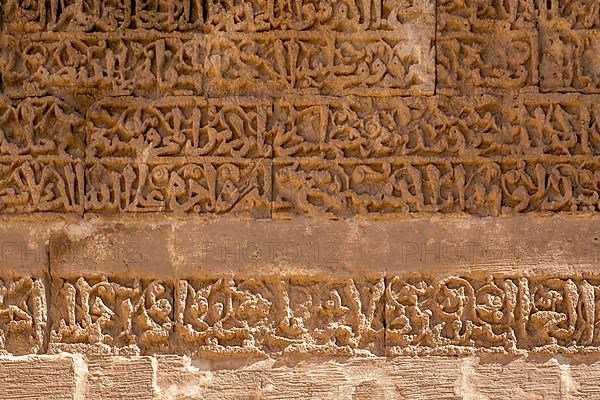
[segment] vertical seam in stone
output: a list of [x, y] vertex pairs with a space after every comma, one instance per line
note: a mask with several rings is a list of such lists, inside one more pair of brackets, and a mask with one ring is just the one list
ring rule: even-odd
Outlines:
[[[269, 219], [273, 220], [274, 201], [275, 187], [274, 189], [275, 181], [275, 167], [276, 167], [274, 151], [275, 149], [274, 142], [274, 138], [270, 137], [271, 150], [269, 159], [271, 164], [270, 167], [270, 191], [269, 214]], [[275, 115], [275, 98], [269, 95], [269, 102], [268, 107], [270, 107], [270, 114], [272, 120]], [[265, 137], [267, 137], [268, 129], [267, 121], [265, 121]], [[266, 114], [269, 115], [269, 113]]]
[[438, 8], [438, 0], [434, 0], [434, 25], [433, 23], [434, 31], [434, 63], [433, 76], [434, 84], [433, 93], [434, 97], [437, 93], [438, 79], [437, 69], [438, 61], [438, 56], [437, 52], [438, 48]]
[[542, 51], [542, 31], [540, 28], [540, 20], [542, 17], [542, 7], [547, 6], [544, 4], [545, 0], [540, 0], [539, 4], [539, 8], [535, 14], [535, 28], [537, 35], [537, 50], [536, 65], [535, 67], [537, 71], [538, 76], [537, 77], [537, 85], [538, 93], [542, 93], [542, 76], [540, 68], [542, 62], [541, 58], [543, 54]]
[[46, 267], [47, 278], [43, 280], [44, 286], [45, 305], [46, 323], [44, 329], [44, 335], [41, 349], [39, 351], [40, 354], [48, 354], [48, 351], [50, 339], [51, 324], [52, 324], [50, 317], [50, 310], [52, 299], [52, 268], [51, 264], [52, 262], [51, 241], [52, 240], [48, 239], [48, 245], [45, 249], [46, 263]]
[[154, 356], [150, 357], [152, 368], [152, 398], [155, 399], [161, 399], [160, 395], [161, 391], [159, 386], [158, 383], [158, 362], [157, 357]]
[[384, 282], [384, 289], [382, 297], [383, 307], [382, 313], [383, 337], [383, 345], [382, 343], [383, 351], [383, 357], [388, 357], [387, 334], [387, 299], [388, 278], [387, 273], [387, 266], [384, 266], [384, 272], [383, 276]]
[[206, 23], [208, 19], [208, 0], [203, 0], [201, 1], [202, 13], [202, 27], [201, 31], [202, 33], [206, 33], [207, 31], [206, 27]]
[[471, 357], [463, 357], [460, 368], [460, 377], [458, 383], [457, 381], [458, 386], [455, 391], [457, 395], [458, 395], [465, 400], [490, 400], [485, 396], [478, 392], [476, 385], [471, 380], [473, 372], [475, 368], [475, 359]]
[[571, 375], [570, 366], [568, 360], [565, 360], [562, 355], [558, 354], [555, 358], [559, 371], [560, 378], [559, 383], [559, 393], [561, 399], [573, 399], [572, 393], [574, 393], [575, 386]]
[[85, 399], [85, 393], [87, 385], [87, 378], [89, 374], [87, 364], [83, 355], [79, 354], [72, 354], [70, 357], [72, 358], [73, 364], [75, 383], [75, 390], [73, 396], [74, 400], [81, 400]]

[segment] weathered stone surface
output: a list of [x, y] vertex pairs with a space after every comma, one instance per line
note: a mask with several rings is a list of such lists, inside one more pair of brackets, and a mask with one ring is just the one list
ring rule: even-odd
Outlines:
[[542, 32], [541, 39], [542, 57], [540, 63], [540, 86], [543, 92], [565, 92], [600, 93], [600, 68], [598, 62], [598, 54], [600, 54], [600, 30], [573, 30], [563, 29], [557, 30], [547, 29]]
[[208, 96], [218, 97], [224, 95], [270, 95], [290, 91], [308, 94], [317, 93], [341, 95], [432, 95], [434, 88], [433, 29], [407, 28], [399, 31], [367, 32], [358, 34], [332, 33], [325, 36], [317, 32], [292, 32], [237, 33], [200, 35], [181, 34], [168, 36], [136, 33], [103, 35], [95, 34], [71, 34], [47, 33], [33, 36], [3, 35], [0, 41], [2, 48], [0, 55], [6, 61], [0, 65], [8, 94], [14, 96], [46, 94], [57, 88], [68, 93], [160, 96], [164, 93], [179, 95], [204, 94], [204, 82]]
[[[575, 380], [570, 377], [582, 364], [574, 360], [498, 357], [471, 357], [451, 358], [431, 357], [398, 357], [391, 360], [376, 359], [362, 360], [334, 360], [319, 362], [305, 360], [297, 363], [239, 365], [231, 364], [227, 369], [220, 369], [203, 362], [172, 357], [158, 359], [157, 382], [160, 394], [166, 398], [188, 397], [194, 399], [206, 398], [225, 399], [241, 398], [296, 399], [480, 399], [502, 399], [515, 397], [549, 399], [574, 398], [586, 392], [575, 392]], [[240, 386], [240, 381], [245, 383], [244, 391]]]
[[442, 1], [438, 3], [437, 22], [436, 60], [437, 68], [437, 92], [450, 95], [500, 91], [518, 92], [525, 91], [536, 91], [538, 86], [538, 33], [537, 28], [538, 2], [531, 0], [519, 0], [508, 2], [495, 1], [483, 2], [464, 2]]
[[270, 218], [271, 180], [271, 160], [267, 159], [258, 160], [199, 157], [174, 159], [168, 161], [148, 163], [138, 161], [134, 162], [108, 158], [101, 161], [91, 161], [87, 163], [86, 176], [85, 210], [91, 213], [146, 212], [170, 212], [178, 214], [221, 214], [225, 213], [250, 215], [256, 218]]
[[85, 393], [83, 398], [88, 399], [125, 398], [146, 399], [153, 399], [155, 394], [154, 381], [153, 360], [148, 357], [131, 357], [127, 358], [113, 357], [91, 357], [86, 360], [87, 372], [85, 383]]
[[119, 31], [130, 28], [147, 29], [153, 29], [169, 32], [177, 30], [186, 31], [201, 28], [203, 8], [201, 2], [194, 0], [187, 0], [176, 3], [139, 3], [129, 0], [120, 0], [116, 2], [108, 2], [102, 1], [91, 4], [81, 1], [52, 2], [48, 3], [42, 0], [36, 0], [24, 3], [16, 0], [9, 0], [3, 4], [3, 13], [8, 17], [6, 23], [8, 31], [25, 33], [29, 32], [50, 31], [102, 31], [106, 32]]
[[547, 26], [554, 28], [591, 29], [595, 29], [600, 28], [600, 10], [596, 2], [588, 0], [568, 0], [564, 1], [554, 0], [540, 3], [541, 21]]
[[195, 157], [213, 156], [218, 157], [257, 158], [271, 158], [271, 140], [267, 126], [270, 121], [272, 107], [269, 101], [258, 98], [238, 98], [206, 99], [202, 97], [180, 96], [153, 100], [132, 97], [118, 98], [105, 98], [96, 103], [88, 110], [87, 117], [91, 125], [87, 139], [87, 159], [122, 158], [128, 160], [149, 161], [178, 156]]
[[205, 29], [209, 31], [250, 31], [287, 30], [296, 31], [311, 30], [357, 32], [369, 30], [377, 30], [390, 31], [407, 26], [415, 26], [432, 25], [434, 16], [434, 2], [429, 0], [417, 1], [412, 1], [404, 3], [392, 2], [387, 3], [369, 2], [347, 2], [333, 1], [321, 2], [316, 4], [309, 1], [303, 1], [292, 7], [273, 1], [263, 2], [251, 1], [237, 1], [233, 5], [220, 1], [209, 1], [207, 22]]
[[[286, 277], [297, 275], [337, 278], [343, 279], [354, 276], [412, 273], [434, 274], [497, 273], [503, 275], [579, 275], [585, 273], [595, 274], [599, 255], [598, 216], [560, 216], [537, 218], [522, 216], [501, 219], [468, 217], [413, 218], [333, 220], [296, 219], [275, 221], [237, 220], [228, 218], [183, 220], [151, 217], [139, 218], [130, 216], [87, 217], [83, 220], [61, 221], [31, 226], [22, 233], [31, 247], [49, 240], [52, 273], [69, 279], [81, 276], [123, 275], [134, 278], [185, 279], [196, 276], [238, 275], [252, 277], [272, 275]], [[7, 258], [16, 262], [13, 250], [8, 249]], [[19, 223], [5, 225], [12, 230]]]
[[596, 0], [502, 0], [262, 1], [6, 0], [0, 3], [0, 386], [3, 398], [278, 399], [415, 399], [596, 398], [600, 333], [599, 213], [600, 209], [600, 8]]
[[2, 384], [2, 398], [14, 400], [21, 399], [62, 399], [73, 398], [77, 392], [77, 378], [73, 361], [70, 357], [62, 356], [48, 356], [30, 357], [0, 357], [0, 380]]
[[503, 27], [493, 27], [488, 31], [477, 32], [467, 31], [443, 32], [437, 40], [437, 76], [440, 94], [451, 94], [487, 92], [495, 90], [526, 91], [532, 91], [538, 87], [538, 67], [537, 32], [533, 30], [510, 30]]

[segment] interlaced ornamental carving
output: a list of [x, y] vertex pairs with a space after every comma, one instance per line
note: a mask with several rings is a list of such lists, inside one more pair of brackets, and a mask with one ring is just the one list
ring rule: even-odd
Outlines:
[[3, 22], [0, 40], [0, 214], [25, 212], [232, 214], [261, 218], [298, 215], [343, 218], [358, 215], [443, 213], [494, 216], [522, 213], [591, 213], [600, 210], [600, 188], [600, 8], [595, 0], [539, 1], [368, 0], [236, 1], [206, 0], [165, 1], [9, 0], [2, 3]]
[[9, 354], [74, 352], [127, 355], [171, 353], [214, 356], [219, 355], [271, 356], [309, 352], [324, 355], [361, 356], [415, 354], [463, 354], [475, 352], [517, 353], [528, 351], [543, 353], [598, 351], [600, 344], [599, 316], [600, 302], [600, 276], [532, 276], [498, 275], [478, 276], [458, 275], [433, 277], [421, 274], [407, 273], [393, 276], [369, 276], [352, 279], [299, 276], [279, 277], [200, 276], [183, 280], [158, 280], [135, 278], [90, 277], [68, 278], [5, 278], [0, 281], [0, 351]]
[[[600, 210], [600, 6], [597, 0], [181, 0], [4, 0], [0, 4], [0, 213], [118, 214], [231, 215], [249, 219], [330, 218], [437, 215], [495, 217], [522, 214], [597, 214]], [[600, 275], [428, 275], [415, 273], [339, 278], [298, 275], [257, 277], [202, 274], [167, 280], [104, 275], [0, 276], [0, 351], [7, 354], [75, 352], [124, 355], [157, 354], [274, 356], [308, 352], [337, 356], [377, 356], [411, 354], [461, 354], [465, 352], [600, 352]]]

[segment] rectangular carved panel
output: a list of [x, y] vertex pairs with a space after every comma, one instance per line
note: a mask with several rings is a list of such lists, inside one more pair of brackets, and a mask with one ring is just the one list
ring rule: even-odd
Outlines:
[[[58, 279], [53, 289], [52, 320], [49, 349], [51, 353], [59, 351], [127, 355], [162, 353], [186, 354], [205, 357], [240, 356], [253, 357], [301, 354], [351, 356], [430, 354], [444, 355], [489, 352], [517, 353], [524, 350], [543, 353], [595, 351], [600, 342], [596, 326], [599, 280], [594, 276], [563, 276], [482, 275], [432, 276], [406, 273], [386, 278], [334, 279], [302, 276], [278, 277], [258, 277], [208, 276], [184, 280], [166, 281], [98, 277]], [[42, 285], [31, 279], [19, 279], [8, 285], [6, 293], [27, 298], [20, 306], [7, 305], [6, 313], [14, 319], [5, 325], [5, 332], [20, 333], [6, 341], [14, 350], [18, 339], [30, 338], [21, 350], [37, 351], [43, 342], [45, 323], [45, 302]], [[28, 329], [33, 336], [22, 335], [23, 329]]]
[[392, 355], [421, 353], [458, 354], [475, 350], [516, 352], [520, 350], [547, 352], [573, 352], [597, 347], [600, 339], [596, 326], [598, 294], [598, 282], [594, 277], [506, 276], [434, 278], [416, 275], [400, 276], [389, 278], [386, 291], [386, 342], [388, 354]]
[[364, 159], [397, 156], [414, 156], [465, 159], [476, 157], [551, 155], [596, 155], [598, 143], [596, 121], [597, 98], [574, 95], [546, 94], [528, 94], [519, 96], [447, 96], [392, 98], [373, 98], [347, 97], [343, 99], [328, 97], [290, 97], [275, 102], [271, 130], [275, 157], [324, 157], [328, 159], [359, 158]]
[[53, 300], [53, 325], [50, 337], [50, 352], [63, 351], [108, 354], [146, 354], [156, 352], [216, 356], [238, 355], [255, 356], [311, 353], [326, 355], [383, 355], [383, 304], [384, 278], [351, 280], [326, 280], [301, 276], [290, 278], [235, 278], [226, 276], [173, 281], [169, 282], [137, 279], [77, 278], [62, 279], [56, 288]]
[[346, 32], [372, 30], [396, 30], [407, 25], [420, 26], [428, 25], [433, 27], [434, 19], [434, 2], [430, 0], [388, 1], [357, 1], [345, 2], [337, 0], [314, 2], [306, 0], [292, 4], [271, 0], [265, 2], [254, 0], [240, 0], [233, 2], [229, 2], [221, 0], [210, 0], [208, 4], [208, 16], [206, 26], [207, 31], [252, 32], [275, 30], [286, 30], [299, 31], [308, 30], [341, 31]]
[[44, 158], [40, 159], [16, 158], [10, 158], [2, 157], [0, 161], [0, 213], [60, 212], [71, 212], [82, 213], [84, 200], [84, 166], [82, 161], [73, 161], [62, 159]]
[[512, 30], [502, 26], [494, 26], [488, 30], [478, 31], [463, 30], [440, 33], [436, 41], [437, 55], [437, 73], [438, 93], [450, 95], [474, 92], [489, 92], [495, 90], [506, 90], [516, 92], [526, 90], [531, 91], [538, 86], [538, 33], [534, 30]]
[[34, 0], [30, 1], [8, 0], [2, 4], [3, 14], [12, 17], [7, 20], [7, 31], [21, 33], [45, 31], [79, 31], [92, 32], [96, 31], [111, 32], [124, 30], [129, 28], [150, 29], [169, 32], [178, 30], [183, 31], [202, 29], [203, 9], [201, 0], [157, 1], [144, 2], [129, 0], [118, 0], [114, 1], [102, 0], [98, 1], [82, 0]]
[[570, 30], [566, 29], [556, 30], [545, 29], [541, 33], [541, 47], [542, 55], [540, 63], [540, 87], [542, 91], [551, 92], [565, 92], [600, 93], [600, 30]]
[[[390, 1], [352, 2], [346, 3], [338, 1], [315, 3], [308, 1], [292, 4], [274, 1], [262, 2], [253, 0], [230, 2], [214, 0], [204, 4], [198, 0], [173, 1], [136, 2], [131, 0], [105, 1], [74, 0], [52, 1], [36, 0], [28, 2], [9, 0], [3, 4], [2, 12], [13, 17], [7, 21], [7, 31], [22, 33], [48, 31], [114, 32], [129, 29], [150, 29], [164, 32], [183, 31], [241, 31], [252, 32], [270, 30], [306, 30], [321, 29], [338, 31], [393, 30], [408, 24], [416, 26], [427, 24], [433, 26], [434, 12], [434, 2], [430, 0], [411, 0], [406, 2]], [[206, 27], [202, 22], [206, 12]]]
[[497, 216], [501, 212], [500, 165], [492, 162], [480, 164], [474, 163], [455, 164], [449, 161], [429, 162], [421, 159], [415, 162], [390, 160], [365, 163], [360, 161], [324, 162], [313, 158], [301, 161], [276, 161], [274, 165], [274, 191], [273, 210], [274, 216], [289, 217], [294, 215], [323, 216], [331, 218], [384, 213], [404, 214], [413, 213], [457, 213], [464, 212], [488, 216]]
[[152, 33], [144, 35], [137, 32], [120, 35], [47, 33], [40, 35], [18, 36], [2, 35], [0, 57], [4, 84], [8, 94], [21, 96], [25, 94], [38, 95], [47, 93], [53, 89], [59, 89], [68, 93], [125, 95], [132, 94], [162, 95], [165, 91], [177, 94], [202, 93], [204, 53], [203, 38], [198, 36], [175, 35], [163, 37]]
[[88, 162], [86, 173], [86, 197], [85, 210], [91, 212], [147, 212], [208, 213], [220, 214], [224, 213], [245, 214], [260, 218], [270, 217], [271, 179], [271, 163], [269, 159], [259, 160], [199, 157], [199, 158], [175, 158], [154, 163], [131, 162], [121, 159], [105, 159]]
[[41, 352], [45, 351], [47, 324], [46, 286], [43, 279], [32, 277], [2, 277], [0, 281], [0, 354], [6, 354], [21, 355]]
[[504, 118], [503, 98], [487, 96], [482, 98], [434, 96], [436, 97], [375, 98], [347, 97], [343, 99], [328, 97], [292, 97], [280, 100], [274, 106], [272, 133], [275, 157], [324, 157], [328, 159], [359, 158], [363, 159], [399, 156], [421, 156], [464, 157], [515, 154], [518, 150], [512, 141], [503, 134]]
[[411, 160], [395, 158], [386, 160], [365, 162], [348, 160], [326, 162], [317, 159], [274, 161], [273, 212], [275, 216], [290, 217], [294, 215], [323, 216], [332, 218], [384, 213], [401, 214], [424, 213], [464, 213], [485, 216], [509, 215], [524, 212], [588, 212], [598, 210], [598, 179], [595, 172], [598, 167], [596, 161], [590, 160], [579, 162], [564, 158], [545, 161], [517, 159], [490, 160], [474, 159], [461, 161], [419, 158]]
[[598, 155], [597, 98], [576, 95], [546, 94], [528, 94], [519, 96], [448, 97], [444, 96], [395, 98], [350, 96], [343, 98], [319, 96], [288, 96], [275, 102], [253, 98], [237, 98], [205, 99], [198, 97], [174, 97], [157, 100], [134, 98], [103, 99], [89, 110], [87, 117], [90, 123], [87, 148], [88, 158], [123, 157], [130, 159], [157, 159], [173, 156], [210, 156], [255, 158], [274, 157], [324, 157], [328, 159], [359, 158], [363, 159], [402, 156], [434, 156], [463, 159], [473, 157], [552, 155]]
[[206, 36], [207, 46], [206, 54], [207, 92], [208, 96], [269, 94], [290, 91], [303, 94], [366, 95], [433, 95], [434, 77], [433, 42], [433, 30], [416, 30], [406, 29], [392, 32], [366, 32], [354, 34], [339, 33], [323, 34], [316, 32], [293, 32], [289, 31], [248, 34], [235, 33]]
[[158, 100], [129, 97], [125, 98], [105, 98], [91, 107], [87, 114], [87, 118], [91, 125], [87, 140], [87, 159], [122, 158], [129, 160], [158, 160], [162, 158], [176, 156], [198, 157], [207, 156], [261, 158], [271, 156], [271, 147], [266, 125], [271, 113], [271, 106], [268, 101], [255, 98], [238, 98], [206, 99], [202, 97], [169, 97]]
[[82, 35], [46, 34], [39, 36], [3, 36], [1, 55], [4, 61], [2, 66], [3, 78], [9, 93], [44, 94], [54, 88], [76, 93], [123, 95], [136, 94], [159, 96], [165, 93], [178, 94], [202, 94], [205, 79], [209, 96], [268, 94], [289, 91], [311, 94], [408, 95], [433, 94], [434, 72], [433, 30], [407, 29], [399, 32], [364, 32], [360, 34], [347, 34], [341, 33], [322, 35], [316, 32], [271, 32], [248, 34], [181, 35], [161, 37], [154, 34], [101, 35], [95, 34]]
[[58, 279], [53, 288], [52, 311], [53, 324], [50, 335], [49, 352], [68, 351], [89, 353], [133, 355], [142, 352], [165, 352], [169, 347], [169, 342], [173, 326], [173, 286], [160, 281], [135, 279], [109, 281], [103, 278], [96, 279], [81, 277], [77, 279]]

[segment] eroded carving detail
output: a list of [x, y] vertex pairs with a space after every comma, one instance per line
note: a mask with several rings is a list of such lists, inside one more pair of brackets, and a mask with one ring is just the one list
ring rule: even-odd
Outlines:
[[281, 1], [270, 0], [266, 1], [248, 0], [242, 0], [231, 2], [220, 0], [211, 0], [208, 6], [208, 20], [206, 25], [207, 31], [238, 31], [253, 32], [273, 30], [330, 30], [337, 31], [394, 30], [409, 24], [417, 26], [433, 25], [434, 6], [433, 2], [427, 0], [391, 1], [351, 1], [347, 2], [338, 0], [306, 0], [292, 4]]
[[470, 97], [386, 98], [372, 98], [350, 97], [343, 99], [327, 97], [294, 97], [276, 102], [269, 130], [273, 141], [275, 157], [294, 157], [321, 156], [328, 159], [357, 158], [363, 159], [402, 156], [432, 156], [455, 157], [459, 160], [474, 157], [565, 155], [597, 155], [596, 98], [573, 95], [542, 95], [532, 94], [515, 97], [482, 96], [475, 99]]
[[529, 350], [547, 352], [567, 351], [574, 352], [598, 346], [600, 337], [596, 328], [598, 293], [598, 283], [594, 278], [564, 277], [489, 277], [483, 278], [455, 277], [433, 278], [415, 275], [411, 276], [397, 276], [390, 279], [386, 291], [386, 327], [387, 350], [390, 355], [421, 353], [459, 353], [472, 350], [507, 351]]
[[97, 279], [83, 278], [62, 280], [55, 296], [53, 323], [50, 339], [50, 352], [71, 351], [111, 354], [146, 354], [156, 352], [171, 352], [201, 355], [226, 355], [237, 354], [256, 355], [303, 353], [338, 355], [383, 355], [383, 308], [384, 278], [350, 280], [328, 280], [306, 277], [239, 278], [227, 277], [180, 280], [173, 283], [166, 282], [133, 280], [125, 281], [102, 277]]
[[127, 36], [73, 35], [48, 34], [38, 37], [4, 36], [2, 53], [4, 79], [6, 88], [36, 95], [47, 92], [52, 87], [79, 93], [105, 93], [118, 95], [137, 94], [155, 95], [159, 93], [188, 94], [203, 94], [203, 81], [207, 78], [207, 91], [209, 95], [269, 94], [278, 91], [296, 90], [308, 93], [401, 95], [416, 94], [433, 94], [434, 72], [433, 49], [433, 32], [365, 32], [358, 35], [338, 34], [324, 36], [316, 32], [283, 32], [276, 35], [272, 32], [249, 34], [174, 36], [152, 39], [152, 34], [136, 40], [135, 33]]
[[[430, 276], [407, 273], [384, 278], [328, 279], [306, 276], [246, 278], [227, 276], [171, 281], [109, 279], [105, 277], [62, 279], [55, 288], [52, 308], [53, 318], [49, 350], [112, 354], [151, 354], [157, 352], [211, 356], [243, 355], [255, 357], [305, 353], [331, 355], [384, 355], [414, 354], [460, 354], [482, 351], [516, 353], [526, 351], [553, 353], [596, 351], [600, 343], [596, 325], [600, 281], [593, 277], [492, 276]], [[43, 329], [45, 323], [43, 286], [35, 280], [21, 279], [8, 285], [4, 293], [20, 293], [24, 288], [32, 299], [12, 308], [14, 329]], [[44, 339], [41, 330], [38, 336], [28, 337]], [[386, 333], [384, 342], [384, 317]]]
[[1, 96], [0, 101], [0, 154], [8, 156], [50, 156], [83, 158], [84, 154], [85, 129], [86, 123], [83, 117], [64, 102], [54, 97], [28, 98], [21, 100], [10, 100]]
[[475, 0], [456, 1], [454, 0], [440, 0], [438, 3], [438, 30], [442, 32], [445, 31], [485, 31], [498, 25], [501, 24], [512, 29], [530, 29], [535, 28], [535, 23], [538, 13], [538, 2], [535, 0], [512, 0], [508, 1], [498, 0], [479, 1]]
[[600, 28], [600, 4], [594, 0], [549, 0], [540, 3], [541, 22], [543, 22], [543, 26], [552, 28], [591, 29], [596, 29]]
[[45, 337], [47, 325], [47, 308], [45, 286], [41, 278], [22, 277], [20, 278], [0, 279], [0, 354], [6, 354], [21, 355], [33, 353], [39, 353], [45, 350]]
[[581, 31], [577, 30], [562, 30], [556, 31], [548, 30], [541, 33], [541, 43], [542, 55], [540, 63], [540, 86], [543, 91], [594, 93], [600, 93], [600, 31], [596, 30]]
[[537, 86], [538, 78], [537, 31], [511, 30], [499, 27], [485, 32], [459, 31], [446, 33], [437, 39], [437, 76], [440, 93], [445, 94], [467, 93], [479, 90], [503, 89], [517, 91], [524, 88]]
[[275, 215], [286, 216], [301, 214], [334, 218], [363, 214], [396, 213], [466, 213], [484, 216], [494, 216], [524, 212], [589, 212], [598, 210], [599, 182], [596, 163], [589, 161], [578, 163], [566, 158], [562, 161], [551, 162], [529, 161], [519, 159], [498, 161], [484, 160], [457, 162], [446, 160], [417, 159], [411, 161], [401, 160], [363, 162], [359, 161], [338, 161], [324, 162], [314, 159], [299, 161], [276, 161], [274, 168], [274, 194], [273, 211]]
[[206, 68], [208, 79], [207, 91], [209, 95], [270, 94], [274, 92], [294, 90], [308, 94], [317, 93], [340, 95], [348, 94], [371, 95], [386, 95], [433, 94], [434, 67], [432, 41], [434, 32], [423, 32], [416, 34], [408, 30], [404, 32], [365, 32], [358, 34], [339, 34], [324, 35], [318, 32], [270, 32], [251, 34], [212, 35], [207, 37]]
[[109, 280], [105, 277], [96, 278], [82, 278], [62, 280], [55, 287], [52, 310], [53, 314], [53, 323], [50, 335], [49, 352], [67, 351], [87, 353], [131, 355], [143, 353], [166, 352], [169, 348], [169, 342], [173, 329], [173, 286], [156, 280], [144, 281], [140, 279], [122, 280]]
[[186, 37], [174, 36], [152, 38], [156, 35], [142, 35], [135, 33], [126, 35], [70, 34], [49, 34], [39, 36], [12, 36], [4, 35], [0, 55], [4, 83], [8, 92], [21, 96], [25, 93], [33, 95], [45, 94], [51, 89], [59, 88], [68, 92], [97, 95], [104, 93], [115, 95], [144, 94], [148, 95], [169, 92], [176, 94], [193, 94], [202, 92], [204, 64], [203, 39], [199, 36]]
[[84, 186], [84, 171], [83, 162], [58, 159], [46, 159], [42, 160], [22, 158], [7, 159], [0, 159], [0, 212], [4, 213], [27, 212], [83, 212]]
[[270, 159], [259, 160], [216, 158], [179, 159], [175, 158], [171, 162], [153, 163], [136, 162], [132, 163], [118, 159], [89, 162], [86, 172], [86, 195], [85, 210], [92, 212], [163, 212], [194, 213], [222, 213], [231, 212], [265, 218], [270, 216], [271, 180], [271, 168]]
[[110, 32], [131, 28], [144, 29], [152, 29], [169, 32], [177, 30], [184, 31], [202, 28], [202, 2], [198, 0], [162, 1], [104, 0], [99, 1], [81, 0], [34, 0], [30, 1], [8, 0], [3, 5], [3, 14], [12, 16], [7, 21], [7, 29], [11, 32], [68, 31], [80, 31], [91, 32], [95, 31]]
[[174, 97], [154, 101], [134, 98], [103, 99], [88, 111], [88, 119], [92, 125], [87, 143], [87, 152], [88, 160], [93, 158], [118, 157], [133, 160], [151, 160], [174, 156], [189, 156], [194, 157], [209, 156], [259, 158], [270, 157], [271, 153], [270, 141], [266, 131], [266, 124], [271, 112], [270, 102], [254, 98], [242, 99], [232, 98], [206, 100], [199, 97]]

